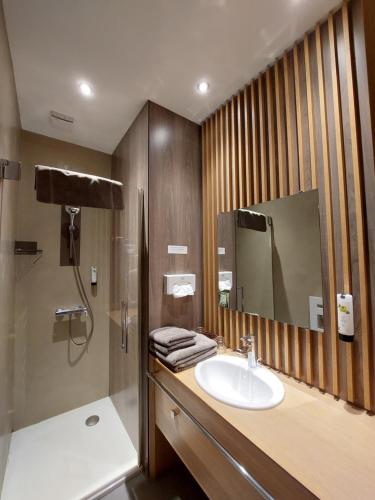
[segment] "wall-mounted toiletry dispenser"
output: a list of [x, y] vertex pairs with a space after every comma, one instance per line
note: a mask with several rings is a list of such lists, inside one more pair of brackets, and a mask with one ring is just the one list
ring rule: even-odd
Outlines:
[[340, 340], [347, 342], [353, 342], [354, 338], [354, 330], [353, 307], [353, 299], [352, 295], [348, 294], [337, 294], [337, 302], [338, 326], [339, 336]]
[[97, 284], [97, 267], [95, 266], [91, 266], [90, 271], [91, 282], [91, 286], [96, 286]]
[[168, 295], [172, 295], [176, 298], [184, 297], [194, 295], [196, 288], [196, 278], [195, 274], [165, 274], [164, 277], [164, 293]]

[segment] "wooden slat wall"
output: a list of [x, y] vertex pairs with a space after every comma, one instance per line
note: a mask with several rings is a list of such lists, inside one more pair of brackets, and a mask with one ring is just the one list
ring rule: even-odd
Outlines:
[[[355, 76], [353, 72], [354, 54], [352, 43], [350, 5], [346, 4], [317, 27], [244, 89], [228, 101], [203, 123], [204, 266], [205, 327], [224, 336], [228, 347], [238, 347], [240, 336], [251, 332], [257, 336], [258, 355], [267, 364], [308, 383], [370, 410], [374, 410], [371, 395], [374, 375], [370, 358], [371, 346], [366, 250], [367, 241], [362, 168], [359, 143]], [[325, 333], [317, 333], [257, 317], [218, 308], [216, 222], [218, 213], [315, 188], [319, 188], [322, 237], [322, 264], [324, 280]], [[337, 327], [336, 293], [353, 293], [355, 300], [355, 322], [357, 329], [355, 342], [349, 345], [338, 340]]]

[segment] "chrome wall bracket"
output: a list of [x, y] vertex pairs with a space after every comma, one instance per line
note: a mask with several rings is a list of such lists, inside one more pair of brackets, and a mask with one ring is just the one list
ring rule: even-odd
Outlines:
[[5, 159], [0, 159], [0, 178], [8, 180], [16, 180], [16, 181], [20, 180], [21, 174], [21, 166], [20, 162], [7, 160]]

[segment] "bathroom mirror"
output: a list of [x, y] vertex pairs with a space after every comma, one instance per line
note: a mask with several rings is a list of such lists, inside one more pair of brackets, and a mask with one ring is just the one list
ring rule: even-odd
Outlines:
[[226, 213], [218, 214], [218, 272], [219, 306], [228, 308], [293, 325], [318, 331], [323, 331], [323, 314], [320, 225], [319, 220], [319, 198], [318, 189], [294, 195]]

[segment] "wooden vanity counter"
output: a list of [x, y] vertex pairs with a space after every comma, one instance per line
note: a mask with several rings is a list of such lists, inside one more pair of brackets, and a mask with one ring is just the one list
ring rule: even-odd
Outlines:
[[[195, 381], [194, 368], [175, 374], [150, 355], [150, 371], [156, 380], [170, 391], [174, 396], [215, 439], [241, 463], [247, 468], [251, 468], [257, 479], [274, 497], [287, 498], [287, 491], [296, 493], [288, 498], [305, 497], [306, 490], [319, 498], [330, 499], [375, 499], [375, 417], [342, 401], [337, 401], [332, 397], [282, 374], [275, 372], [285, 386], [285, 400], [273, 409], [258, 411], [238, 409], [216, 401], [202, 390]], [[301, 497], [297, 492], [301, 486]]]

